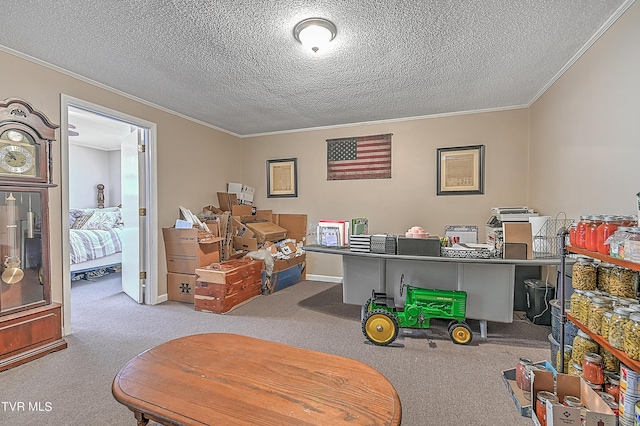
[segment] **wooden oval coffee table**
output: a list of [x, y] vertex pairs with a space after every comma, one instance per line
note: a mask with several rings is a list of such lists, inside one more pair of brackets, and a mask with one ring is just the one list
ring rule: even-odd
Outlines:
[[115, 399], [133, 411], [139, 425], [144, 425], [150, 419], [165, 425], [322, 425], [399, 425], [401, 421], [401, 404], [395, 388], [381, 373], [369, 366], [356, 360], [234, 334], [209, 333], [187, 336], [170, 341], [141, 353], [126, 364], [114, 378], [112, 392]]

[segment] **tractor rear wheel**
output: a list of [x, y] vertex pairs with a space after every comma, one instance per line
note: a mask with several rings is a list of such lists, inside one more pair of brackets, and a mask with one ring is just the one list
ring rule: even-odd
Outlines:
[[364, 318], [369, 311], [369, 305], [371, 304], [372, 300], [372, 298], [370, 298], [362, 305], [361, 310], [361, 321], [365, 320], [364, 319]]
[[457, 344], [467, 344], [471, 342], [473, 335], [471, 330], [469, 326], [465, 323], [460, 323], [454, 324], [449, 328], [449, 334], [453, 342]]
[[362, 321], [362, 329], [365, 336], [370, 342], [376, 345], [385, 346], [390, 344], [397, 338], [399, 327], [397, 320], [393, 314], [383, 309], [376, 309], [367, 313]]

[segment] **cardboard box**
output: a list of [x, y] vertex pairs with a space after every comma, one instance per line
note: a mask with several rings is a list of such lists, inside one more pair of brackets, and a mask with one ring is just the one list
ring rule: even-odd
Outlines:
[[233, 205], [232, 208], [231, 213], [232, 211], [232, 216], [236, 217], [241, 216], [241, 217], [245, 216], [249, 216], [250, 218], [253, 214], [252, 211], [252, 206], [250, 205]]
[[221, 237], [220, 220], [218, 219], [216, 220], [206, 220], [205, 223], [210, 231], [213, 237]]
[[242, 250], [246, 252], [250, 251], [254, 251], [258, 250], [258, 243], [256, 238], [250, 237], [236, 237], [235, 235], [233, 239], [234, 243], [234, 248], [237, 250]]
[[186, 274], [194, 274], [196, 269], [220, 261], [220, 241], [223, 239], [219, 237], [207, 243], [198, 244], [198, 230], [194, 228], [189, 229], [163, 228], [163, 234], [166, 254], [167, 272]]
[[215, 219], [215, 221], [219, 222], [220, 236], [222, 239], [221, 243], [221, 247], [220, 260], [227, 260], [229, 256], [236, 252], [233, 248], [233, 238], [232, 227], [231, 223], [232, 219], [229, 212], [225, 214], [217, 214], [209, 217]]
[[[532, 411], [531, 395], [530, 391], [524, 391], [517, 386], [516, 379], [516, 368], [502, 371], [502, 375], [503, 381], [522, 417], [532, 417]], [[540, 361], [533, 364], [545, 367], [555, 375], [555, 370], [549, 362], [545, 361]]]
[[255, 216], [255, 220], [258, 221], [262, 221], [273, 222], [273, 217], [272, 210], [257, 210]]
[[232, 206], [240, 204], [238, 202], [237, 195], [232, 193], [217, 192], [217, 196], [219, 204], [221, 210], [232, 212]]
[[306, 277], [306, 254], [294, 257], [290, 259], [277, 259], [274, 265], [274, 269], [271, 276], [267, 278], [266, 271], [263, 271], [262, 276], [262, 290], [263, 294], [270, 294], [298, 283]]
[[273, 214], [273, 222], [287, 230], [287, 238], [290, 238], [302, 243], [305, 244], [307, 231], [307, 214]]
[[222, 214], [224, 214], [224, 211], [217, 207], [210, 205], [206, 206], [205, 205], [202, 209], [203, 212], [210, 212], [217, 215]]
[[241, 222], [240, 218], [236, 217], [231, 217], [231, 224], [232, 232], [233, 236], [244, 237], [254, 237], [254, 232], [248, 228], [245, 224]]
[[290, 259], [275, 259], [273, 271], [275, 272], [287, 269], [293, 266], [303, 264], [306, 260], [306, 253], [303, 253], [302, 255], [289, 258]]
[[168, 273], [167, 276], [168, 300], [186, 303], [193, 303], [195, 290], [196, 278], [196, 274], [188, 274]]
[[[565, 396], [571, 395], [580, 398], [584, 406], [588, 409], [585, 426], [616, 426], [616, 416], [607, 404], [581, 377], [558, 373], [555, 379], [556, 393], [560, 401], [563, 401]], [[546, 407], [546, 426], [581, 426], [580, 408], [568, 407], [558, 403], [554, 404], [547, 402]], [[539, 391], [547, 391], [554, 392], [554, 376], [552, 372], [535, 372], [532, 383], [532, 400]], [[534, 425], [541, 426], [533, 408], [532, 417]]]
[[286, 229], [283, 228], [271, 222], [257, 222], [253, 223], [246, 223], [246, 226], [254, 232], [259, 243], [263, 242], [268, 241], [276, 242], [286, 238]]
[[527, 222], [515, 222], [509, 223], [507, 222], [503, 224], [503, 232], [505, 248], [505, 253], [504, 258], [522, 258], [515, 254], [507, 253], [507, 246], [514, 243], [525, 247], [525, 259], [532, 259], [533, 255], [532, 234], [531, 223]]

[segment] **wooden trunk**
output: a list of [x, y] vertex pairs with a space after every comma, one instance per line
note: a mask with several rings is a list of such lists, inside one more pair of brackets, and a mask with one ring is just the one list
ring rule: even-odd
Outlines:
[[62, 339], [61, 324], [61, 305], [55, 303], [25, 311], [0, 317], [0, 371], [8, 369], [43, 356], [47, 354], [67, 347], [66, 341]]
[[263, 261], [248, 259], [238, 259], [212, 265], [206, 268], [196, 269], [196, 282], [194, 298], [194, 306], [195, 310], [217, 313], [226, 313], [236, 306], [248, 300], [261, 294], [261, 288]]

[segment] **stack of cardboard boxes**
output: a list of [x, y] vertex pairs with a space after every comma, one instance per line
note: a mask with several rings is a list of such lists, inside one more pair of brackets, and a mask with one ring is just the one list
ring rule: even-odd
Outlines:
[[221, 257], [221, 243], [224, 239], [220, 235], [217, 222], [212, 222], [207, 225], [212, 232], [207, 234], [196, 228], [187, 229], [175, 228], [163, 228], [163, 234], [166, 254], [167, 272], [168, 300], [178, 301], [193, 304], [196, 279], [196, 269], [220, 261]]
[[180, 301], [190, 303], [194, 303], [194, 290], [197, 285], [196, 269], [211, 267], [245, 257], [250, 251], [267, 250], [274, 259], [274, 267], [270, 274], [263, 267], [261, 290], [263, 294], [269, 294], [297, 283], [306, 278], [306, 256], [303, 249], [307, 230], [307, 216], [303, 214], [274, 214], [269, 210], [256, 210], [254, 206], [239, 204], [236, 194], [228, 193], [217, 193], [220, 208], [213, 206], [205, 206], [197, 216], [211, 228], [216, 230], [215, 243], [205, 243], [197, 239], [198, 229], [163, 228], [167, 258], [169, 300]]
[[263, 270], [263, 294], [269, 294], [297, 283], [306, 278], [306, 255], [303, 249], [305, 243], [307, 230], [307, 214], [275, 214], [270, 210], [257, 210], [252, 206], [239, 204], [235, 194], [225, 193], [217, 193], [220, 209], [209, 205], [203, 209], [213, 212], [215, 216], [228, 224], [226, 239], [223, 243], [223, 260], [230, 260], [245, 256], [249, 252], [261, 249], [269, 251], [274, 258], [275, 264], [270, 276]]

